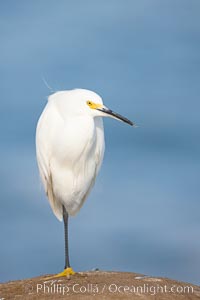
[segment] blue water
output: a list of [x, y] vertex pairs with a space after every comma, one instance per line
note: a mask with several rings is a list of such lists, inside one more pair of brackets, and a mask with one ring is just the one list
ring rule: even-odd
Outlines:
[[0, 124], [1, 144], [0, 153], [1, 161], [0, 176], [1, 188], [0, 231], [1, 235], [0, 252], [0, 280], [4, 281], [58, 272], [63, 269], [64, 259], [63, 225], [55, 218], [46, 199], [39, 179], [35, 155], [34, 137], [37, 120], [45, 104], [49, 91], [42, 80], [43, 76], [54, 90], [68, 89], [79, 87], [92, 89], [102, 95], [106, 105], [136, 122], [140, 126], [135, 129], [114, 120], [105, 119], [106, 143], [106, 152], [104, 162], [96, 184], [87, 201], [78, 215], [70, 220], [70, 241], [71, 263], [75, 270], [88, 270], [94, 268], [137, 272], [157, 276], [164, 276], [199, 284], [200, 272], [200, 219], [199, 215], [200, 207], [200, 120], [199, 116], [200, 74], [200, 20], [199, 16], [200, 2], [193, 0], [162, 1], [158, 0], [122, 1], [86, 1], [24, 1], [20, 0], [16, 2], [6, 1], [0, 3], [0, 63], [1, 113]]

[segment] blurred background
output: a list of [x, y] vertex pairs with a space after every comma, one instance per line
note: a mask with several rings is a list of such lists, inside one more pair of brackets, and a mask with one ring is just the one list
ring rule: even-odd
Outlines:
[[200, 241], [199, 237], [200, 225], [200, 130], [200, 99], [200, 2], [196, 0], [170, 0], [166, 1], [154, 0], [127, 1], [101, 0], [63, 0], [13, 1], [9, 0], [0, 2], [0, 71], [1, 109], [0, 128], [1, 140], [0, 155], [1, 159], [0, 178], [1, 185], [0, 214], [0, 280], [4, 281], [35, 276], [62, 271], [64, 264], [64, 248], [63, 225], [54, 217], [44, 193], [38, 174], [35, 153], [35, 129], [37, 121], [51, 92], [44, 83], [43, 77], [54, 91], [76, 88], [85, 88], [93, 90], [100, 94], [107, 106], [136, 122], [140, 126], [135, 129], [111, 119], [105, 119], [106, 147], [105, 159], [96, 184], [87, 201], [78, 215], [70, 220], [70, 246], [71, 264], [76, 271], [96, 268], [107, 270], [131, 271], [149, 275], [169, 277], [198, 284], [200, 276]]

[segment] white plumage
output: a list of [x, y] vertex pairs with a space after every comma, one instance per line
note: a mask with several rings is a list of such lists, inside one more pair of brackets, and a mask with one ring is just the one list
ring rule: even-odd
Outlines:
[[100, 116], [101, 112], [90, 108], [87, 104], [87, 100], [102, 105], [102, 99], [95, 93], [87, 90], [77, 89], [77, 90], [57, 92], [49, 97], [48, 102], [38, 122], [36, 133], [36, 147], [37, 159], [41, 178], [52, 209], [58, 219], [62, 221], [63, 210], [62, 206], [64, 205], [69, 215], [75, 215], [79, 210], [83, 204], [94, 182], [102, 162], [104, 153], [104, 134], [102, 118]]

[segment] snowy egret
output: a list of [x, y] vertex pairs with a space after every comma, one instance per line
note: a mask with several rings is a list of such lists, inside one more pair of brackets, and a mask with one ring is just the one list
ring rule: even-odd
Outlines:
[[104, 106], [101, 97], [94, 92], [83, 89], [76, 89], [67, 91], [60, 91], [53, 94], [48, 98], [48, 102], [38, 121], [36, 132], [36, 151], [39, 170], [43, 185], [52, 209], [57, 218], [61, 221], [64, 220], [65, 245], [65, 264], [64, 271], [56, 276], [67, 276], [75, 273], [70, 266], [68, 246], [68, 216], [74, 216], [80, 209], [88, 195], [94, 183], [103, 159], [105, 146], [104, 141], [104, 133], [102, 117], [111, 117], [117, 119], [134, 126], [134, 123]]

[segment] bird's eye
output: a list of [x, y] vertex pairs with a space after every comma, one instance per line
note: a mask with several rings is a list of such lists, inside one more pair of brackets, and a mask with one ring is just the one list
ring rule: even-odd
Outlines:
[[91, 101], [87, 101], [87, 103], [90, 107], [92, 104], [92, 102]]

